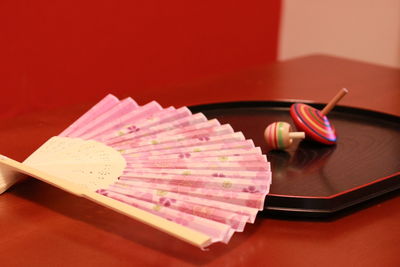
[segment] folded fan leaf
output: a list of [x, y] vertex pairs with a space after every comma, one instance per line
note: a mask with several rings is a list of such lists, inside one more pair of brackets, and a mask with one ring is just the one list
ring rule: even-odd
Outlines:
[[[119, 100], [112, 95], [108, 95], [58, 136], [50, 139], [27, 159], [24, 164], [71, 184], [83, 189], [78, 193], [100, 204], [137, 219], [197, 246], [203, 247], [215, 242], [228, 242], [235, 231], [243, 231], [245, 224], [254, 222], [257, 211], [263, 209], [265, 196], [268, 192], [271, 181], [270, 165], [266, 158], [251, 140], [246, 140], [242, 133], [234, 131], [230, 125], [222, 125], [215, 119], [208, 120], [203, 114], [192, 114], [187, 107], [177, 108], [170, 107], [163, 109], [156, 101], [140, 106], [130, 98]], [[127, 209], [128, 205], [136, 208]]]

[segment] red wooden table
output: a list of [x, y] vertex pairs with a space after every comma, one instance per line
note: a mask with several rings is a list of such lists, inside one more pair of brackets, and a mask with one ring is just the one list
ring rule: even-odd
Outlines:
[[[308, 220], [273, 217], [267, 213], [261, 214], [254, 225], [248, 225], [243, 233], [236, 233], [228, 245], [218, 244], [211, 246], [209, 251], [202, 251], [156, 230], [85, 200], [75, 197], [41, 182], [31, 179], [15, 186], [0, 196], [0, 266], [104, 266], [108, 265], [125, 266], [151, 265], [160, 266], [191, 266], [195, 265], [224, 266], [400, 266], [400, 201], [399, 192], [395, 192], [324, 220]], [[170, 105], [177, 106], [243, 100], [307, 99], [325, 103], [342, 87], [348, 87], [352, 92], [342, 100], [341, 104], [381, 111], [400, 116], [400, 70], [332, 57], [316, 55], [265, 66], [260, 66], [171, 88], [159, 89], [131, 92], [130, 95], [140, 103], [155, 99], [165, 106]], [[0, 124], [0, 149], [3, 154], [21, 161], [47, 139], [58, 133], [94, 103], [62, 108], [50, 112], [32, 113], [12, 119], [2, 120]]]

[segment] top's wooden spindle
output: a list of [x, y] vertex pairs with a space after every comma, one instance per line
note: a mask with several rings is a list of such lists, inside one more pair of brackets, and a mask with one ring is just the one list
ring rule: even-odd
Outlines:
[[334, 98], [332, 98], [330, 102], [325, 106], [321, 112], [321, 115], [324, 116], [328, 114], [334, 107], [348, 92], [349, 91], [345, 88], [343, 88], [336, 94]]

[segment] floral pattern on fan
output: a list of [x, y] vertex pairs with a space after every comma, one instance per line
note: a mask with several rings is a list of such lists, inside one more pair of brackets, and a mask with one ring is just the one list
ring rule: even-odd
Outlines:
[[[147, 212], [205, 234], [211, 238], [211, 242], [228, 242], [235, 231], [243, 231], [246, 224], [254, 222], [257, 212], [263, 209], [265, 197], [269, 190], [271, 179], [270, 165], [266, 158], [251, 140], [247, 140], [241, 132], [235, 132], [229, 124], [222, 125], [215, 119], [208, 120], [202, 113], [192, 114], [187, 107], [176, 108], [172, 107], [163, 108], [155, 100], [140, 107], [132, 98], [120, 100], [109, 94], [58, 136], [59, 143], [52, 161], [61, 164], [68, 157], [85, 165], [96, 160], [95, 156], [89, 159], [82, 159], [90, 153], [78, 147], [69, 146], [68, 142], [80, 143], [83, 148], [99, 144], [110, 149], [110, 155], [117, 153], [124, 163], [118, 175], [113, 171], [114, 177], [90, 187], [99, 194], [138, 208]], [[26, 161], [32, 165], [41, 164], [40, 154], [46, 150], [46, 144]], [[89, 183], [82, 176], [73, 179], [66, 175], [66, 179], [79, 184]], [[113, 160], [106, 164], [110, 169]], [[83, 153], [78, 157], [74, 153]]]

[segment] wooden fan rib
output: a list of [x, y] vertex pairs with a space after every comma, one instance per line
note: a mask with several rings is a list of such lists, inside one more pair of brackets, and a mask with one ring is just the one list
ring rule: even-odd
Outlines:
[[[221, 223], [204, 218], [195, 216], [167, 207], [138, 199], [126, 196], [122, 194], [116, 193], [109, 191], [104, 191], [100, 193], [108, 197], [118, 200], [148, 212], [179, 224], [182, 224], [186, 227], [195, 231], [206, 233], [210, 236], [213, 242], [222, 242], [226, 243], [232, 235], [231, 230], [232, 229], [229, 225]], [[196, 220], [193, 218], [196, 217]]]

